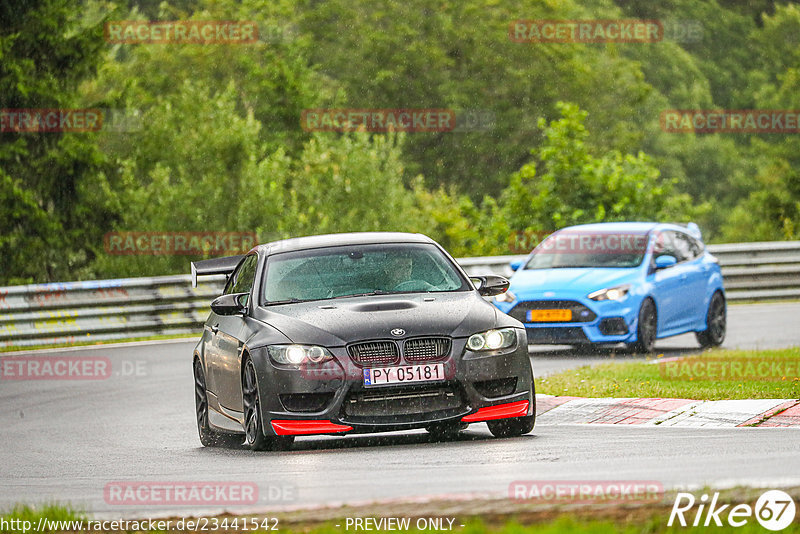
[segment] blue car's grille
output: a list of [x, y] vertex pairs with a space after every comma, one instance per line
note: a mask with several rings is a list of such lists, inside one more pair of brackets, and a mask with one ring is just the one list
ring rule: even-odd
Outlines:
[[571, 320], [565, 322], [573, 323], [580, 322], [590, 322], [596, 319], [596, 314], [586, 306], [577, 301], [567, 300], [536, 300], [534, 301], [523, 301], [518, 304], [508, 312], [508, 314], [524, 323], [529, 323], [533, 322], [529, 318], [529, 311], [534, 310], [571, 310]]
[[527, 328], [526, 330], [529, 344], [577, 344], [588, 343], [589, 341], [584, 332], [582, 327], [576, 327], [549, 327]]

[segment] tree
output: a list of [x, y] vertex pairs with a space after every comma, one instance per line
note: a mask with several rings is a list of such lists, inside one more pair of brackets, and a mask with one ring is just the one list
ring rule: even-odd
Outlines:
[[[0, 132], [0, 197], [3, 216], [0, 222], [0, 284], [61, 280], [76, 276], [92, 258], [86, 253], [87, 245], [99, 237], [97, 227], [114, 215], [89, 205], [89, 199], [92, 179], [103, 165], [104, 157], [97, 149], [92, 132]], [[78, 86], [84, 80], [93, 76], [101, 58], [102, 22], [86, 27], [79, 18], [82, 2], [76, 0], [44, 0], [40, 2], [9, 0], [0, 7], [0, 109], [70, 109], [76, 107]]]
[[586, 223], [634, 220], [671, 221], [686, 220], [692, 213], [688, 195], [675, 193], [673, 181], [662, 179], [651, 159], [643, 153], [625, 155], [613, 149], [598, 157], [589, 152], [587, 144], [589, 133], [584, 124], [587, 114], [574, 104], [558, 102], [557, 106], [562, 118], [547, 123], [543, 118], [538, 121], [539, 127], [543, 129], [545, 142], [538, 148], [531, 151], [535, 158], [514, 174], [508, 187], [503, 192], [500, 203], [500, 214], [506, 220], [511, 231], [553, 231], [566, 226]]

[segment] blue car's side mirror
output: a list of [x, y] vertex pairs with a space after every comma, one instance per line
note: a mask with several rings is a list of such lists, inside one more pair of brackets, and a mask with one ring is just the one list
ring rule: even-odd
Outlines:
[[663, 255], [656, 258], [655, 263], [655, 268], [658, 270], [667, 268], [672, 266], [676, 264], [677, 260], [674, 256], [670, 255]]
[[515, 260], [511, 262], [510, 263], [510, 267], [512, 271], [516, 271], [523, 265], [524, 261], [525, 260]]

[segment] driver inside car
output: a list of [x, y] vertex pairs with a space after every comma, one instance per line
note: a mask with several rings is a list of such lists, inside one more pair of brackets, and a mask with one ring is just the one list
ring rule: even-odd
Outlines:
[[410, 290], [399, 286], [412, 280], [413, 261], [411, 257], [406, 255], [392, 255], [387, 258], [386, 264], [383, 270], [386, 291]]

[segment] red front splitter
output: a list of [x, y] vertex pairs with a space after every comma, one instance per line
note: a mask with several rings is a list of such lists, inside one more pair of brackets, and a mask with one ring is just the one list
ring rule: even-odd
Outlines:
[[529, 404], [528, 400], [516, 402], [481, 408], [476, 412], [463, 417], [461, 421], [467, 423], [525, 416], [528, 414]]
[[273, 420], [271, 423], [273, 429], [277, 435], [296, 435], [325, 434], [345, 432], [353, 430], [351, 426], [337, 424], [324, 420]]

